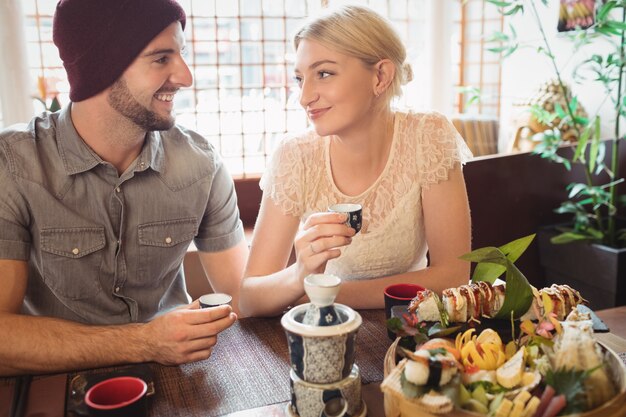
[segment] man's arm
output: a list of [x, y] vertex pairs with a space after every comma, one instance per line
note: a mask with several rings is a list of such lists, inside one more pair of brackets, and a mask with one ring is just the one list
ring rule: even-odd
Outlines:
[[190, 362], [208, 358], [217, 339], [217, 334], [231, 325], [237, 318], [228, 305], [210, 309], [200, 309], [196, 302], [159, 316], [150, 323], [107, 326], [91, 326], [53, 318], [28, 316], [19, 314], [25, 295], [28, 276], [26, 261], [0, 260], [0, 278], [4, 288], [0, 295], [0, 334], [2, 338], [0, 345], [0, 375], [14, 375], [26, 373], [47, 373], [106, 366], [125, 363], [133, 363], [153, 361], [168, 365]]
[[247, 241], [243, 238], [238, 244], [226, 250], [215, 252], [199, 252], [199, 258], [205, 272], [214, 291], [219, 292], [226, 293], [232, 296], [232, 308], [239, 316], [239, 292], [242, 279], [249, 252]]

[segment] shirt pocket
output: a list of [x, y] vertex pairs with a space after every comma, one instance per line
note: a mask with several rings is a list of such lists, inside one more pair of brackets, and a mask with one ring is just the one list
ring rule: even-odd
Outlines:
[[137, 277], [143, 283], [154, 283], [158, 282], [178, 269], [181, 265], [190, 243], [197, 233], [197, 218], [185, 218], [166, 221], [142, 224], [138, 226], [139, 254], [138, 270]]
[[94, 297], [101, 289], [99, 282], [99, 278], [106, 239], [103, 227], [90, 227], [88, 228], [51, 228], [41, 230], [40, 240], [41, 244], [41, 253], [42, 277], [47, 286], [59, 297], [74, 300], [90, 298]]

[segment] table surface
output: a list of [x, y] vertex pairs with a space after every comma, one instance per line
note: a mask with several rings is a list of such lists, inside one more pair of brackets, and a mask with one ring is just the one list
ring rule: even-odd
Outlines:
[[[251, 318], [238, 321], [234, 326], [222, 333], [212, 355], [208, 360], [179, 366], [168, 367], [155, 364], [146, 364], [143, 368], [131, 367], [107, 368], [67, 374], [40, 376], [34, 378], [30, 393], [26, 416], [50, 417], [63, 415], [67, 386], [74, 387], [69, 382], [82, 377], [92, 381], [115, 372], [149, 372], [154, 383], [155, 393], [149, 400], [149, 416], [216, 416], [247, 417], [258, 416], [283, 417], [290, 397], [289, 378], [289, 358], [286, 338], [279, 319], [261, 319]], [[383, 375], [383, 364], [384, 356], [391, 342], [387, 336], [383, 309], [359, 311], [364, 319], [357, 338], [356, 362], [360, 369], [363, 384], [362, 396], [368, 407], [368, 417], [383, 417], [383, 396], [379, 388]], [[596, 312], [598, 316], [610, 327], [611, 333], [596, 333], [599, 340], [618, 353], [626, 352], [626, 306]], [[0, 378], [0, 417], [8, 416], [14, 378]], [[81, 409], [71, 407], [73, 403], [71, 393], [67, 404], [69, 409], [68, 416], [79, 416]]]

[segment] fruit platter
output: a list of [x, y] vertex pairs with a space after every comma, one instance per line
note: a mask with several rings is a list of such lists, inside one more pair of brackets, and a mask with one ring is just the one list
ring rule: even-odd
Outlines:
[[[505, 246], [471, 254], [479, 262], [487, 256], [492, 263], [497, 263], [496, 249], [506, 270], [506, 282], [493, 280], [494, 274], [503, 272], [502, 268], [476, 268], [471, 283], [442, 291], [441, 296], [429, 290], [419, 292], [406, 308], [401, 321], [394, 317], [388, 321], [388, 328], [398, 336], [388, 350], [384, 363], [385, 378], [381, 386], [385, 400], [386, 417], [433, 416], [464, 417], [548, 417], [565, 416], [588, 417], [611, 417], [626, 416], [626, 367], [618, 355], [594, 338], [594, 326], [589, 309], [576, 307], [586, 305], [585, 299], [576, 290], [565, 285], [536, 289], [513, 267], [511, 259], [522, 253]], [[476, 269], [487, 280], [476, 279]], [[509, 286], [516, 288], [514, 293], [509, 291]]]

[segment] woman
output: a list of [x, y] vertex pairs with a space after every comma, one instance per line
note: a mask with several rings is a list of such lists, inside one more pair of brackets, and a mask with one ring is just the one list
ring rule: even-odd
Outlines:
[[[246, 315], [275, 315], [304, 298], [303, 280], [308, 274], [325, 272], [337, 275], [344, 280], [337, 301], [358, 308], [381, 308], [384, 304], [383, 289], [392, 283], [413, 282], [436, 291], [468, 282], [470, 264], [457, 258], [470, 250], [470, 221], [468, 203], [461, 166], [471, 155], [461, 137], [444, 117], [435, 113], [405, 113], [392, 111], [390, 101], [401, 94], [400, 86], [412, 77], [405, 49], [387, 20], [366, 7], [345, 6], [309, 22], [296, 35], [294, 41], [296, 51], [295, 78], [300, 88], [300, 103], [306, 111], [314, 130], [285, 140], [277, 149], [261, 182], [264, 192], [241, 292], [240, 309]], [[363, 228], [358, 234], [345, 224], [345, 214], [327, 212], [328, 207], [336, 203], [357, 203], [363, 205]], [[292, 248], [295, 247], [296, 262], [287, 268]]]

